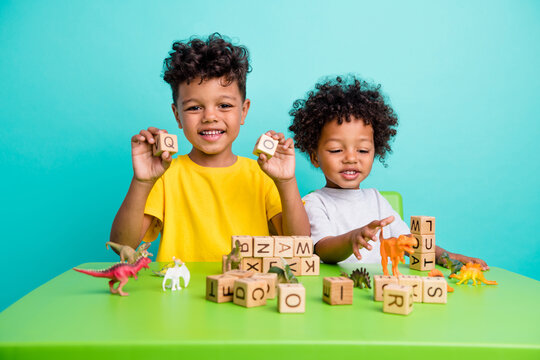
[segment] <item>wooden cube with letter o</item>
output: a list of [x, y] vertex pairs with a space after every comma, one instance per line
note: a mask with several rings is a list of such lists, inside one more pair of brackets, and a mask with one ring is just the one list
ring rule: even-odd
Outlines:
[[293, 284], [278, 284], [278, 311], [281, 313], [305, 313], [305, 308], [306, 294], [305, 289], [303, 285], [299, 283]]

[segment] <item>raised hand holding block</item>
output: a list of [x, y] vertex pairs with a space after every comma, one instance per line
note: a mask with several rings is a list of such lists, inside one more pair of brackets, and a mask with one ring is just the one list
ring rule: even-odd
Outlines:
[[253, 257], [274, 257], [274, 238], [270, 236], [254, 236], [253, 239]]
[[257, 273], [261, 273], [263, 264], [261, 258], [242, 258], [242, 270], [255, 272]]
[[286, 236], [274, 236], [274, 256], [279, 257], [290, 258], [294, 256], [293, 248], [294, 242], [292, 237]]
[[423, 303], [447, 303], [447, 284], [446, 280], [442, 277], [423, 277]]
[[331, 305], [340, 305], [345, 304], [350, 305], [353, 301], [353, 291], [354, 281], [346, 277], [324, 277], [323, 280], [323, 301]]
[[168, 151], [172, 155], [178, 152], [178, 147], [177, 136], [173, 134], [164, 133], [160, 133], [154, 137], [155, 142], [153, 146], [153, 156], [160, 156], [164, 151]]
[[319, 275], [320, 267], [320, 258], [316, 255], [311, 256], [313, 257], [307, 258], [299, 258], [300, 262], [301, 262], [300, 271], [300, 275]]
[[276, 288], [278, 280], [277, 278], [277, 274], [275, 273], [262, 273], [260, 274], [256, 274], [252, 277], [255, 279], [261, 279], [265, 281], [266, 281], [267, 285], [266, 294], [267, 299], [274, 299], [276, 295]]
[[267, 282], [261, 279], [247, 278], [240, 279], [236, 279], [234, 283], [234, 290], [233, 301], [235, 304], [247, 307], [252, 307], [264, 305], [266, 304], [266, 294]]
[[410, 229], [413, 234], [431, 235], [435, 233], [435, 217], [425, 216], [411, 216], [411, 225]]
[[436, 252], [435, 251], [435, 235], [429, 235], [413, 234], [414, 238], [416, 239], [416, 243], [413, 247], [414, 251], [415, 254]]
[[225, 274], [208, 276], [207, 275], [206, 282], [206, 298], [207, 300], [219, 303], [225, 302], [229, 302], [233, 300], [234, 281], [238, 278], [233, 276]]
[[389, 284], [384, 288], [383, 295], [383, 310], [385, 313], [389, 313], [407, 315], [413, 310], [413, 299], [412, 288], [408, 286], [393, 284]]
[[266, 154], [267, 158], [268, 159], [272, 157], [275, 153], [276, 150], [279, 143], [279, 141], [275, 140], [271, 137], [265, 134], [263, 134], [258, 140], [253, 151], [253, 154], [258, 157], [262, 153]]
[[373, 277], [374, 287], [373, 291], [374, 297], [374, 301], [383, 301], [383, 291], [386, 286], [390, 284], [398, 284], [398, 278], [393, 276], [379, 275], [374, 275]]
[[235, 248], [236, 240], [238, 240], [240, 244], [240, 255], [243, 257], [253, 257], [253, 237], [251, 236], [245, 236], [239, 235], [241, 236], [232, 236], [231, 239], [231, 248]]
[[430, 253], [420, 253], [418, 254], [414, 253], [409, 255], [410, 269], [422, 271], [429, 271], [435, 269], [435, 251]]
[[276, 267], [283, 268], [282, 262], [280, 258], [272, 257], [265, 257], [261, 259], [263, 260], [262, 271], [263, 273], [267, 273], [271, 267]]
[[281, 313], [305, 313], [305, 308], [306, 294], [305, 289], [303, 285], [299, 283], [293, 284], [278, 284], [278, 311]]
[[294, 252], [293, 256], [296, 257], [311, 257], [313, 254], [313, 240], [308, 236], [293, 236], [293, 242]]
[[422, 277], [414, 275], [398, 275], [398, 281], [399, 285], [408, 286], [412, 287], [413, 301], [421, 303], [423, 299], [423, 284]]

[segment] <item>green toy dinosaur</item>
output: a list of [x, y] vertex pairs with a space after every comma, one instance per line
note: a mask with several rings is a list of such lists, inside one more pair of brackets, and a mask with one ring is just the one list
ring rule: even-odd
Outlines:
[[236, 240], [235, 245], [229, 254], [223, 256], [222, 267], [222, 272], [224, 273], [231, 270], [240, 269], [241, 265], [241, 260], [242, 258], [240, 252], [240, 244], [239, 240]]
[[151, 246], [151, 242], [143, 242], [136, 251], [131, 246], [127, 245], [121, 245], [110, 241], [106, 243], [106, 247], [112, 246], [110, 247], [119, 254], [121, 262], [124, 262], [127, 258], [127, 263], [134, 264], [140, 257], [145, 256], [154, 256], [146, 250]]
[[451, 274], [448, 276], [458, 273], [464, 265], [461, 261], [454, 259], [450, 258], [448, 253], [444, 252], [441, 256], [440, 265], [441, 265], [451, 270]]
[[361, 267], [360, 269], [356, 269], [352, 271], [351, 275], [345, 272], [341, 271], [341, 276], [350, 278], [354, 283], [354, 287], [358, 287], [358, 288], [362, 289], [365, 287], [371, 289], [371, 281], [370, 276], [366, 269]]
[[299, 283], [298, 279], [296, 278], [287, 262], [286, 262], [284, 258], [281, 258], [283, 264], [283, 268], [278, 267], [276, 266], [272, 266], [268, 271], [268, 273], [276, 273], [278, 276], [279, 283]]

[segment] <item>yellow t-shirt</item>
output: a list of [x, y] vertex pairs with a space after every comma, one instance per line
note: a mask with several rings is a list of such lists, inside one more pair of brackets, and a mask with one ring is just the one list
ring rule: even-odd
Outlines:
[[195, 163], [185, 154], [173, 160], [169, 168], [153, 187], [146, 202], [145, 213], [155, 217], [143, 240], [154, 241], [161, 230], [162, 236], [156, 261], [171, 261], [173, 256], [189, 262], [198, 261], [221, 261], [222, 255], [231, 252], [231, 235], [245, 235], [262, 236], [269, 235], [268, 221], [282, 211], [280, 197], [274, 182], [262, 171], [256, 161], [242, 157], [237, 157], [237, 161], [231, 166], [222, 168], [204, 167]]

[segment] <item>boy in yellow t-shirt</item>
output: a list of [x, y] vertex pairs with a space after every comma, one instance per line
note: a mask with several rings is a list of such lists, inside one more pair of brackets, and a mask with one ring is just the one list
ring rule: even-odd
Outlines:
[[250, 107], [250, 100], [246, 98], [246, 76], [249, 71], [248, 50], [242, 46], [235, 46], [218, 34], [213, 34], [205, 40], [193, 39], [187, 42], [175, 42], [169, 55], [164, 62], [164, 79], [171, 87], [173, 95], [172, 109], [179, 127], [193, 147], [190, 152], [175, 159], [166, 151], [159, 157], [152, 157], [153, 136], [165, 131], [152, 126], [131, 137], [132, 157], [134, 175], [128, 192], [114, 220], [111, 231], [111, 241], [136, 248], [142, 240], [153, 241], [162, 233], [157, 261], [170, 261], [175, 256], [185, 261], [219, 261], [222, 255], [230, 251], [230, 235], [269, 235], [268, 222], [270, 221], [280, 235], [310, 235], [310, 225], [299, 194], [295, 176], [295, 159], [293, 141], [282, 134], [269, 130], [266, 134], [279, 141], [275, 155], [269, 159], [262, 153], [256, 161], [234, 155], [232, 147]]

